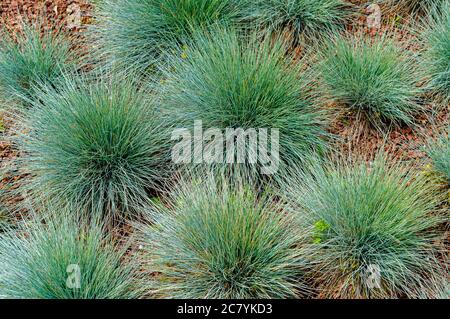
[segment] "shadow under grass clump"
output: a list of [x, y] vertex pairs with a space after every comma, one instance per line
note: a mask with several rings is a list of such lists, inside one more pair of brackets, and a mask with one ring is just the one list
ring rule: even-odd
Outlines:
[[[162, 106], [177, 119], [179, 126], [188, 130], [194, 145], [204, 145], [203, 150], [217, 146], [222, 149], [209, 159], [215, 166], [229, 166], [234, 163], [239, 163], [249, 171], [270, 175], [276, 173], [285, 166], [301, 162], [313, 150], [319, 152], [325, 150], [327, 134], [325, 130], [328, 116], [321, 107], [323, 102], [312, 90], [311, 76], [306, 72], [302, 61], [295, 61], [288, 55], [285, 43], [280, 39], [267, 38], [261, 42], [258, 36], [250, 36], [243, 39], [234, 30], [217, 29], [209, 33], [198, 33], [193, 41], [180, 54], [172, 56], [168, 62], [168, 67], [163, 70], [163, 81], [158, 86], [163, 97]], [[240, 129], [243, 134], [258, 135], [259, 144], [248, 143], [247, 138], [233, 140], [233, 135], [227, 135], [227, 131]], [[280, 154], [273, 154], [277, 159], [273, 169], [262, 163], [264, 156], [262, 150], [272, 151], [277, 146]], [[217, 132], [208, 140], [202, 140], [206, 137], [194, 134], [195, 124], [200, 122], [204, 132], [211, 129]], [[242, 160], [238, 160], [238, 154], [230, 153], [227, 140], [237, 145], [236, 150], [246, 150]], [[221, 135], [223, 140], [218, 142], [213, 136]], [[260, 145], [264, 143], [264, 136], [267, 146], [264, 150]], [[261, 134], [261, 129], [266, 129], [266, 135]], [[193, 163], [198, 159], [187, 158]], [[234, 160], [228, 161], [234, 155]]]
[[153, 296], [159, 298], [212, 298], [291, 298], [307, 294], [308, 289], [301, 276], [304, 265], [301, 248], [302, 236], [295, 229], [295, 224], [292, 218], [282, 212], [283, 207], [275, 202], [268, 194], [260, 195], [249, 184], [235, 176], [233, 180], [211, 174], [197, 176], [189, 180], [183, 180], [174, 188], [165, 201], [166, 205], [158, 205], [146, 215], [148, 223], [137, 225], [142, 234], [143, 260], [148, 277], [147, 290]]
[[214, 24], [233, 24], [240, 15], [240, 5], [242, 1], [227, 0], [104, 0], [98, 11], [98, 24], [94, 25], [93, 34], [98, 46], [98, 56], [111, 63], [125, 70], [133, 69], [144, 73], [154, 68], [166, 52], [173, 52], [188, 39], [194, 30], [204, 30]]
[[25, 120], [29, 131], [23, 138], [21, 145], [24, 155], [21, 162], [31, 175], [29, 186], [32, 196], [46, 199], [62, 206], [68, 205], [90, 213], [98, 212], [109, 217], [122, 217], [129, 214], [138, 213], [149, 197], [149, 193], [159, 188], [159, 183], [170, 173], [170, 120], [164, 118], [156, 109], [152, 96], [132, 80], [122, 78], [94, 77], [78, 77], [67, 76], [60, 84], [57, 90], [48, 87], [39, 92], [38, 98], [34, 101], [32, 110], [26, 113]]
[[51, 214], [46, 213], [39, 216], [35, 215], [31, 220], [22, 221], [15, 230], [11, 228], [0, 234], [0, 296], [5, 298], [22, 299], [95, 299], [136, 298], [140, 297], [139, 289], [136, 280], [138, 274], [136, 264], [131, 261], [126, 263], [126, 247], [119, 247], [112, 238], [104, 233], [102, 227], [95, 223], [89, 224], [82, 222], [71, 212], [63, 212], [59, 211]]
[[42, 30], [38, 23], [36, 26], [23, 23], [21, 31], [12, 35], [5, 30], [1, 30], [0, 35], [0, 90], [6, 99], [18, 99], [25, 105], [29, 105], [30, 100], [34, 98], [34, 91], [37, 86], [42, 84], [51, 85], [60, 79], [64, 70], [76, 67], [77, 60], [75, 52], [71, 50], [70, 43], [62, 31]]
[[439, 261], [439, 253], [445, 251], [443, 244], [444, 233], [438, 228], [446, 219], [443, 212], [439, 210], [440, 193], [424, 174], [415, 174], [413, 169], [402, 164], [388, 164], [384, 156], [378, 156], [373, 162], [367, 163], [357, 161], [353, 163], [326, 164], [314, 163], [308, 170], [294, 171], [285, 181], [284, 191], [288, 200], [295, 204], [294, 209], [306, 228], [311, 227], [315, 228], [315, 235], [310, 240], [313, 251], [315, 270], [312, 276], [316, 279], [321, 297], [338, 298], [438, 298], [444, 296], [446, 284], [445, 262]]
[[381, 128], [390, 124], [399, 125], [403, 124], [414, 126], [416, 115], [424, 110], [419, 98], [424, 89], [419, 87], [422, 78], [415, 54], [400, 47], [387, 34], [376, 38], [368, 38], [363, 35], [349, 36], [332, 35], [319, 53], [319, 60], [317, 68], [322, 84], [323, 93], [330, 97], [335, 103], [340, 108], [364, 118], [375, 127]]

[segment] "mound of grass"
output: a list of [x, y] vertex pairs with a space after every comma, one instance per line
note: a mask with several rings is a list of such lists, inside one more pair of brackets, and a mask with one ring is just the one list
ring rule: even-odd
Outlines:
[[95, 224], [85, 225], [68, 213], [59, 213], [42, 217], [35, 217], [30, 221], [23, 222], [18, 229], [11, 229], [4, 233], [0, 233], [0, 296], [5, 298], [48, 299], [95, 299], [134, 298], [139, 297], [138, 289], [135, 282], [137, 271], [135, 264], [124, 262], [126, 248], [121, 248], [108, 236], [104, 235], [101, 227]]
[[337, 104], [346, 110], [355, 113], [358, 117], [363, 116], [376, 127], [391, 123], [413, 125], [414, 121], [414, 115], [423, 110], [417, 99], [421, 90], [417, 86], [421, 78], [418, 69], [415, 56], [411, 53], [400, 47], [391, 39], [387, 35], [373, 39], [367, 38], [361, 35], [353, 37], [331, 37], [319, 54], [321, 59], [318, 68], [323, 84], [324, 93], [330, 96]]
[[447, 136], [443, 136], [431, 145], [428, 150], [428, 155], [431, 157], [433, 164], [435, 170], [443, 175], [450, 184], [450, 138], [447, 132]]
[[[287, 55], [285, 45], [281, 40], [267, 39], [260, 43], [256, 36], [241, 40], [235, 31], [221, 29], [208, 33], [197, 34], [194, 40], [179, 54], [172, 57], [169, 61], [169, 66], [164, 73], [165, 79], [161, 87], [162, 93], [165, 97], [162, 103], [186, 128], [192, 129], [196, 120], [202, 122], [203, 130], [218, 129], [227, 140], [226, 129], [255, 130], [258, 135], [261, 129], [267, 129], [267, 139], [269, 146], [273, 145], [274, 129], [278, 129], [279, 166], [300, 162], [313, 149], [320, 150], [325, 147], [323, 137], [327, 135], [323, 127], [327, 120], [326, 114], [321, 110], [321, 99], [311, 91], [311, 76], [303, 70], [303, 62], [295, 61]], [[250, 170], [258, 169], [261, 173], [262, 162], [261, 148], [257, 151], [256, 146], [237, 142], [237, 148], [245, 151], [243, 163]], [[252, 163], [248, 159], [252, 156], [257, 156], [258, 163]], [[225, 163], [229, 153], [218, 163]], [[199, 137], [192, 134], [194, 140]], [[223, 150], [228, 150], [225, 144]]]
[[303, 34], [310, 37], [317, 36], [320, 32], [333, 31], [343, 28], [351, 16], [350, 6], [348, 2], [341, 0], [288, 0], [284, 1], [274, 0], [257, 0], [249, 3], [246, 8], [245, 19], [255, 22], [258, 26], [267, 27], [272, 30], [278, 30], [286, 28], [291, 29], [296, 35]]
[[426, 28], [422, 35], [423, 40], [428, 45], [424, 55], [426, 60], [425, 62], [431, 74], [431, 88], [445, 98], [445, 104], [450, 100], [450, 1], [444, 1], [441, 6], [435, 6], [430, 9], [428, 17], [425, 21]]
[[33, 95], [34, 87], [42, 83], [53, 84], [60, 78], [64, 69], [74, 67], [76, 60], [73, 51], [70, 50], [70, 43], [62, 32], [53, 32], [49, 30], [42, 31], [40, 27], [23, 24], [22, 31], [13, 35], [4, 30], [0, 31], [0, 89], [7, 98], [18, 98], [27, 104]]
[[187, 39], [194, 30], [207, 28], [213, 24], [225, 24], [232, 23], [240, 14], [240, 1], [230, 0], [103, 0], [99, 10], [99, 24], [95, 26], [93, 31], [99, 43], [100, 54], [106, 59], [112, 59], [112, 63], [117, 64], [122, 68], [132, 68], [144, 72], [152, 68], [165, 51], [171, 52]]
[[438, 227], [443, 219], [436, 214], [439, 197], [438, 192], [423, 174], [415, 174], [412, 169], [401, 164], [389, 165], [381, 155], [370, 164], [360, 162], [350, 165], [346, 163], [337, 164], [312, 165], [310, 172], [296, 172], [286, 180], [286, 193], [289, 199], [297, 205], [296, 211], [307, 227], [314, 227], [315, 234], [310, 241], [312, 246], [316, 248], [314, 262], [317, 268], [314, 276], [317, 280], [322, 297], [355, 298], [398, 298], [402, 297], [417, 298], [436, 298], [444, 295], [446, 283], [446, 272], [437, 257], [439, 252], [445, 249], [438, 244], [442, 237]]
[[102, 76], [91, 78], [86, 77], [76, 78], [67, 76], [57, 89], [47, 88], [40, 91], [31, 111], [27, 115], [27, 125], [30, 129], [23, 144], [24, 154], [23, 163], [32, 175], [30, 187], [33, 194], [63, 205], [70, 204], [78, 209], [81, 207], [88, 212], [98, 212], [109, 215], [136, 213], [146, 201], [150, 192], [157, 188], [160, 182], [170, 170], [170, 143], [169, 119], [163, 120], [145, 89], [139, 89], [134, 81], [117, 77], [112, 79]]
[[385, 4], [390, 7], [398, 13], [404, 12], [409, 13], [421, 13], [425, 12], [432, 7], [437, 6], [448, 0], [380, 0], [381, 3]]
[[302, 238], [294, 228], [292, 218], [280, 212], [281, 207], [268, 196], [258, 196], [252, 188], [241, 182], [231, 182], [224, 178], [216, 178], [212, 175], [204, 175], [189, 182], [183, 180], [170, 194], [167, 206], [159, 205], [148, 215], [149, 225], [140, 225], [143, 236], [143, 247], [147, 272], [154, 274], [147, 288], [154, 296], [167, 298], [288, 298], [299, 296], [308, 291], [301, 277], [303, 264], [300, 245]]

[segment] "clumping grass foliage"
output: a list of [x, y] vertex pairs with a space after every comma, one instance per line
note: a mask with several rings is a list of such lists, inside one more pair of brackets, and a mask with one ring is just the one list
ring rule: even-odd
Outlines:
[[[450, 143], [445, 120], [450, 99], [450, 0], [86, 0], [93, 17], [76, 28], [47, 22], [47, 5], [36, 22], [0, 27], [0, 299], [125, 299], [148, 298], [190, 299], [375, 298], [449, 298], [448, 218], [450, 199]], [[354, 144], [370, 142], [361, 153], [372, 153], [385, 138], [386, 148], [401, 152], [393, 157], [380, 153], [369, 159], [354, 155]], [[430, 142], [416, 148], [426, 157], [418, 162], [415, 153], [396, 144], [423, 141], [429, 134]], [[68, 8], [68, 20], [77, 20], [77, 8]], [[21, 0], [16, 12], [27, 10]]]
[[0, 231], [3, 227], [3, 226], [7, 224], [8, 222], [8, 214], [7, 209], [1, 202], [0, 205]]
[[403, 12], [399, 10], [403, 10], [409, 13], [426, 12], [430, 8], [434, 6], [439, 5], [448, 0], [381, 0], [378, 2], [386, 4], [393, 7], [392, 9], [396, 10], [398, 12]]
[[162, 54], [176, 50], [179, 45], [189, 37], [193, 30], [204, 29], [213, 24], [226, 24], [231, 23], [240, 15], [239, 4], [242, 1], [230, 0], [104, 0], [99, 11], [99, 24], [94, 27], [94, 32], [99, 40], [100, 52], [117, 64], [124, 68], [133, 68], [143, 72], [152, 68], [156, 62], [160, 60]]
[[84, 77], [77, 79], [68, 76], [60, 85], [57, 91], [50, 88], [42, 90], [34, 103], [32, 111], [27, 114], [27, 124], [31, 129], [23, 144], [25, 154], [23, 162], [33, 176], [30, 187], [32, 192], [62, 204], [73, 204], [76, 208], [82, 207], [88, 210], [112, 215], [134, 213], [144, 204], [148, 197], [148, 191], [155, 190], [170, 168], [170, 138], [169, 121], [164, 121], [155, 108], [154, 103], [144, 89], [139, 89], [134, 81], [120, 78], [108, 79], [102, 76], [95, 78]]
[[[298, 163], [313, 149], [324, 149], [324, 124], [327, 120], [326, 115], [321, 109], [321, 99], [311, 92], [310, 76], [302, 70], [303, 66], [302, 62], [292, 60], [286, 53], [286, 47], [281, 40], [266, 39], [261, 43], [253, 36], [241, 41], [236, 32], [228, 30], [216, 30], [209, 34], [197, 34], [195, 41], [191, 42], [181, 53], [171, 58], [161, 88], [165, 97], [163, 104], [179, 121], [183, 127], [192, 128], [194, 121], [202, 121], [203, 129], [216, 128], [225, 132], [225, 128], [257, 129], [279, 129], [279, 148], [281, 165], [289, 163]], [[247, 152], [257, 151], [247, 146]]]
[[35, 86], [42, 83], [52, 84], [59, 78], [65, 68], [73, 67], [76, 60], [74, 56], [74, 52], [70, 50], [70, 44], [62, 32], [56, 32], [49, 30], [41, 31], [39, 26], [34, 26], [23, 24], [23, 31], [15, 33], [16, 39], [5, 30], [0, 32], [0, 89], [7, 98], [19, 98], [26, 103], [33, 95], [33, 91]]
[[359, 117], [363, 115], [373, 126], [379, 127], [383, 124], [392, 123], [396, 124], [405, 123], [412, 126], [414, 119], [414, 115], [422, 109], [417, 100], [417, 96], [421, 91], [417, 86], [421, 78], [413, 54], [398, 46], [387, 35], [373, 39], [362, 36], [342, 37], [332, 36], [319, 55], [321, 59], [318, 67], [323, 83], [324, 93], [329, 95], [339, 105], [345, 109], [354, 113]]
[[[0, 232], [3, 227], [3, 226], [7, 224], [9, 215], [8, 212], [8, 210], [4, 202], [5, 200], [5, 195], [6, 191], [2, 189], [0, 189]], [[3, 173], [1, 171], [0, 173], [0, 178], [3, 180], [5, 177]]]
[[450, 99], [450, 1], [444, 1], [441, 6], [434, 6], [429, 11], [428, 19], [425, 20], [426, 29], [422, 36], [423, 39], [427, 45], [427, 49], [424, 54], [426, 59], [425, 65], [426, 64], [431, 74], [431, 88], [442, 95], [447, 103]]
[[257, 0], [248, 3], [245, 13], [246, 20], [252, 21], [258, 25], [267, 27], [272, 30], [276, 30], [288, 28], [295, 32], [296, 35], [303, 34], [310, 37], [317, 35], [321, 32], [338, 30], [342, 28], [349, 19], [351, 14], [349, 8], [349, 3], [342, 0], [287, 0], [283, 1], [277, 0]]
[[297, 205], [296, 209], [299, 216], [307, 226], [314, 226], [315, 234], [310, 241], [312, 246], [317, 248], [313, 261], [316, 266], [316, 277], [322, 297], [357, 298], [392, 298], [407, 297], [411, 298], [442, 297], [445, 290], [445, 272], [437, 257], [437, 253], [444, 248], [439, 245], [441, 234], [437, 227], [442, 221], [436, 208], [439, 202], [438, 192], [423, 174], [416, 174], [403, 164], [388, 164], [382, 155], [370, 164], [358, 162], [353, 165], [345, 163], [338, 164], [312, 165], [310, 172], [298, 171], [286, 180], [286, 190], [288, 198]]
[[184, 181], [170, 193], [167, 206], [159, 205], [148, 215], [149, 225], [140, 225], [143, 236], [143, 249], [147, 252], [144, 256], [149, 277], [148, 290], [153, 296], [167, 298], [289, 298], [301, 295], [307, 291], [306, 287], [301, 278], [301, 270], [304, 265], [299, 245], [303, 239], [295, 229], [292, 218], [280, 212], [281, 207], [268, 196], [258, 196], [253, 189], [241, 182], [231, 183], [227, 179], [204, 175], [201, 179], [196, 178], [191, 182]]
[[[11, 215], [10, 209], [6, 203], [7, 197], [7, 191], [3, 190], [0, 190], [0, 233], [3, 229], [3, 228], [9, 225], [11, 221]], [[4, 179], [3, 175], [5, 175], [0, 173], [0, 178]]]
[[[442, 136], [429, 147], [428, 151], [428, 155], [431, 157], [435, 170], [443, 175], [447, 180], [450, 184], [450, 139], [447, 132], [447, 135]], [[450, 133], [450, 128], [449, 131]]]
[[126, 263], [124, 259], [126, 249], [120, 247], [112, 241], [111, 237], [104, 234], [101, 227], [95, 224], [87, 225], [76, 220], [72, 214], [59, 212], [51, 215], [35, 217], [30, 221], [25, 221], [16, 229], [10, 229], [0, 235], [0, 296], [4, 298], [31, 299], [95, 299], [134, 298], [139, 297], [138, 289], [135, 281], [137, 270], [133, 263]]

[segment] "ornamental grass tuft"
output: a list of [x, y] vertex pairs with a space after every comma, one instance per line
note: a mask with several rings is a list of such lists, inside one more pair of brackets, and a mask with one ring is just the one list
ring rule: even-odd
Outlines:
[[421, 36], [426, 45], [426, 49], [423, 55], [425, 60], [424, 62], [430, 74], [431, 79], [430, 88], [444, 98], [444, 104], [448, 104], [450, 100], [450, 1], [445, 1], [439, 6], [434, 6], [428, 10], [428, 18], [424, 19], [425, 28]]
[[152, 95], [132, 80], [120, 77], [110, 78], [103, 76], [92, 77], [86, 76], [79, 77], [67, 76], [60, 83], [57, 90], [47, 87], [39, 91], [38, 99], [34, 100], [32, 110], [26, 114], [26, 126], [30, 128], [21, 144], [24, 152], [23, 164], [31, 175], [30, 190], [35, 197], [41, 197], [61, 206], [69, 205], [84, 210], [89, 214], [97, 212], [110, 217], [118, 217], [138, 213], [171, 170], [170, 155], [170, 120], [164, 118], [157, 109]]
[[443, 135], [428, 148], [428, 154], [432, 161], [434, 169], [444, 177], [450, 185], [450, 139], [447, 131], [446, 135]]
[[54, 84], [61, 76], [64, 70], [76, 67], [77, 59], [75, 55], [75, 51], [71, 50], [69, 41], [63, 31], [41, 30], [40, 24], [32, 25], [22, 23], [22, 31], [18, 32], [13, 35], [4, 29], [0, 31], [0, 92], [3, 91], [3, 98], [10, 99], [18, 99], [26, 105], [35, 96], [33, 92], [36, 86], [44, 83], [48, 85]]
[[404, 12], [408, 14], [425, 13], [433, 6], [437, 6], [448, 0], [380, 0], [380, 3], [385, 4], [393, 11], [399, 13]]
[[303, 278], [305, 265], [301, 246], [303, 235], [296, 230], [292, 217], [282, 212], [283, 207], [267, 194], [261, 196], [243, 180], [233, 181], [210, 174], [202, 174], [189, 181], [184, 179], [172, 191], [164, 204], [157, 205], [147, 216], [148, 223], [139, 225], [142, 233], [142, 245], [145, 252], [143, 256], [149, 279], [147, 291], [155, 297], [196, 299], [201, 298], [289, 298], [307, 295], [309, 290]]
[[274, 0], [257, 0], [248, 3], [245, 13], [245, 19], [255, 24], [260, 27], [265, 27], [273, 31], [279, 31], [285, 29], [290, 29], [296, 36], [303, 35], [311, 39], [324, 32], [336, 31], [344, 28], [347, 22], [349, 22], [353, 14], [349, 2], [341, 0], [288, 0], [284, 1]]
[[240, 1], [231, 0], [104, 0], [99, 8], [98, 17], [98, 24], [94, 25], [93, 35], [98, 43], [99, 56], [117, 66], [126, 70], [132, 69], [145, 73], [153, 69], [166, 53], [175, 50], [190, 38], [193, 31], [206, 29], [215, 24], [232, 24], [240, 15]]
[[416, 173], [409, 167], [402, 163], [389, 164], [384, 156], [379, 155], [373, 162], [367, 163], [360, 161], [350, 164], [343, 161], [337, 164], [327, 163], [320, 165], [319, 161], [311, 165], [310, 169], [294, 171], [285, 181], [284, 189], [286, 196], [294, 205], [294, 210], [307, 228], [312, 227], [316, 231], [309, 241], [314, 252], [312, 260], [316, 268], [312, 276], [316, 281], [321, 297], [340, 298], [437, 298], [444, 296], [446, 284], [446, 258], [443, 244], [444, 235], [439, 227], [446, 219], [445, 212], [439, 211], [440, 193], [424, 174]]
[[331, 36], [319, 54], [320, 61], [317, 69], [323, 82], [324, 93], [332, 99], [338, 107], [359, 117], [363, 117], [374, 126], [378, 128], [391, 124], [399, 125], [401, 124], [414, 125], [415, 115], [421, 112], [423, 108], [418, 99], [423, 90], [419, 86], [421, 79], [420, 71], [415, 54], [400, 47], [386, 34], [373, 40], [362, 35], [350, 36]]
[[136, 281], [138, 277], [137, 266], [126, 255], [127, 248], [117, 245], [111, 236], [105, 234], [99, 223], [88, 224], [76, 219], [73, 212], [56, 211], [51, 213], [47, 213], [33, 216], [31, 220], [22, 221], [15, 229], [11, 228], [0, 234], [0, 296], [4, 298], [23, 299], [97, 299], [136, 298], [140, 297], [139, 289]]
[[[263, 173], [272, 174], [287, 165], [301, 162], [313, 150], [320, 152], [326, 148], [326, 136], [325, 126], [328, 121], [328, 116], [322, 107], [324, 101], [313, 91], [314, 83], [303, 62], [296, 60], [287, 53], [286, 43], [279, 38], [267, 38], [261, 42], [258, 36], [248, 36], [243, 40], [236, 31], [217, 29], [209, 33], [196, 34], [196, 39], [168, 60], [168, 67], [163, 70], [163, 82], [159, 85], [163, 98], [162, 105], [180, 122], [179, 126], [189, 129], [193, 139], [199, 138], [194, 133], [195, 122], [201, 122], [203, 130], [215, 129], [227, 140], [227, 129], [232, 130], [242, 129], [244, 133], [256, 133], [265, 144], [259, 129], [267, 129], [267, 153], [270, 153], [271, 147], [277, 143], [279, 150], [277, 156], [278, 166]], [[238, 144], [237, 150], [245, 150], [244, 159], [241, 163], [236, 155], [234, 163], [239, 162], [250, 170], [261, 172], [263, 156], [261, 154], [261, 145], [252, 145]], [[222, 157], [220, 153], [216, 162], [229, 167], [228, 153]], [[224, 140], [223, 149], [229, 152]], [[249, 160], [253, 157], [257, 158], [257, 162]], [[194, 144], [203, 142], [194, 140]], [[278, 136], [274, 134], [278, 129]], [[204, 144], [209, 144], [205, 139]]]

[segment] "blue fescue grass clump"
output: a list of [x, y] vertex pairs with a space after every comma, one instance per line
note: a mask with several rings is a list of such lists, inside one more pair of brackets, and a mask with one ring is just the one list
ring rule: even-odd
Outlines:
[[30, 191], [36, 196], [43, 197], [55, 203], [84, 209], [88, 212], [97, 212], [110, 216], [137, 213], [147, 200], [149, 193], [155, 190], [170, 171], [170, 121], [163, 119], [151, 96], [133, 80], [130, 74], [128, 79], [117, 77], [110, 78], [103, 76], [92, 77], [88, 76], [80, 77], [67, 76], [60, 83], [57, 90], [48, 87], [41, 89], [31, 111], [26, 114], [26, 125], [30, 128], [22, 145], [24, 152], [23, 163], [31, 174]]
[[432, 6], [428, 11], [428, 18], [424, 19], [425, 29], [421, 37], [426, 44], [426, 49], [424, 53], [425, 61], [431, 77], [431, 81], [430, 85], [432, 90], [436, 92], [444, 98], [446, 104], [450, 99], [450, 1], [445, 1], [440, 5]]
[[439, 192], [424, 174], [417, 173], [403, 163], [389, 164], [384, 156], [379, 156], [372, 162], [368, 163], [357, 161], [352, 165], [346, 162], [335, 164], [312, 164], [311, 169], [294, 172], [285, 182], [286, 195], [296, 206], [295, 210], [307, 227], [314, 227], [315, 233], [310, 242], [316, 251], [313, 261], [316, 267], [315, 276], [321, 296], [326, 297], [353, 298], [437, 298], [443, 296], [446, 284], [446, 272], [438, 257], [440, 252], [444, 252], [443, 237], [438, 225], [445, 220], [439, 209]]
[[67, 39], [62, 31], [42, 30], [39, 25], [29, 25], [24, 23], [22, 26], [22, 31], [15, 33], [15, 37], [5, 30], [0, 30], [0, 91], [3, 91], [4, 98], [13, 99], [18, 99], [27, 104], [29, 99], [33, 97], [33, 91], [35, 86], [42, 83], [52, 84], [60, 78], [64, 69], [75, 67], [76, 61], [74, 51], [70, 51], [70, 43]]
[[348, 2], [341, 0], [289, 0], [285, 1], [273, 0], [257, 0], [249, 3], [246, 8], [245, 15], [246, 19], [262, 27], [266, 27], [272, 30], [281, 30], [287, 28], [292, 30], [296, 36], [301, 35], [312, 38], [323, 32], [335, 31], [343, 28], [350, 19], [352, 13]]
[[302, 270], [305, 265], [302, 258], [303, 254], [300, 245], [302, 241], [302, 234], [296, 231], [292, 218], [282, 212], [282, 206], [278, 204], [268, 194], [259, 196], [255, 190], [241, 179], [231, 181], [223, 177], [218, 177], [211, 174], [203, 174], [190, 181], [184, 179], [171, 192], [164, 205], [157, 205], [148, 215], [148, 224], [141, 224], [143, 255], [146, 273], [151, 274], [147, 287], [148, 292], [155, 297], [196, 299], [201, 298], [290, 298], [304, 295], [308, 290], [302, 277]]
[[365, 37], [361, 35], [351, 36], [333, 36], [328, 40], [319, 54], [320, 59], [318, 71], [323, 82], [324, 93], [334, 100], [336, 104], [345, 110], [355, 114], [359, 117], [364, 116], [374, 127], [380, 127], [389, 124], [406, 124], [412, 126], [414, 122], [414, 116], [423, 109], [417, 98], [422, 91], [418, 86], [422, 77], [414, 54], [400, 47], [386, 34], [374, 39]]
[[423, 13], [430, 9], [431, 7], [439, 5], [448, 0], [379, 0], [380, 3], [385, 4], [391, 7], [397, 12], [416, 13]]
[[[279, 150], [280, 166], [297, 163], [303, 160], [312, 149], [319, 151], [324, 149], [326, 133], [324, 127], [327, 122], [327, 116], [321, 107], [323, 101], [311, 89], [313, 85], [310, 76], [302, 62], [294, 59], [288, 55], [285, 43], [280, 39], [268, 38], [262, 41], [256, 36], [251, 36], [241, 39], [235, 30], [217, 29], [209, 33], [200, 33], [180, 52], [169, 59], [167, 68], [163, 71], [164, 80], [160, 86], [164, 107], [185, 127], [192, 130], [195, 121], [202, 121], [203, 131], [214, 127], [225, 133], [225, 129], [271, 129], [279, 129]], [[251, 165], [247, 162], [249, 170], [260, 168], [261, 164]], [[256, 153], [255, 149], [247, 145], [246, 153]]]
[[104, 0], [98, 12], [98, 25], [94, 26], [94, 36], [98, 39], [99, 51], [104, 58], [122, 68], [128, 69], [132, 68], [138, 71], [145, 72], [154, 67], [155, 62], [159, 61], [164, 53], [173, 51], [188, 38], [194, 30], [206, 29], [213, 24], [230, 24], [240, 16], [240, 1], [228, 0]]
[[17, 229], [10, 229], [0, 235], [0, 296], [4, 298], [23, 299], [98, 299], [135, 298], [139, 297], [139, 289], [136, 281], [138, 277], [136, 263], [126, 261], [126, 247], [120, 247], [110, 236], [105, 234], [99, 223], [87, 224], [78, 220], [72, 213], [58, 211], [34, 217], [19, 224]]
[[[450, 139], [447, 131], [446, 135], [443, 135], [428, 148], [428, 154], [432, 161], [434, 169], [442, 175], [447, 181], [450, 185]], [[450, 132], [450, 128], [448, 131]]]

